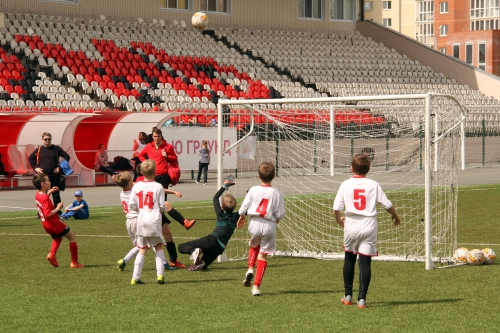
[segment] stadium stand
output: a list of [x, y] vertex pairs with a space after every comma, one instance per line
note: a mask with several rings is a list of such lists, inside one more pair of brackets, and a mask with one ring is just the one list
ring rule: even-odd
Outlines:
[[[112, 111], [177, 112], [176, 123], [194, 124], [188, 120], [196, 117], [196, 126], [209, 126], [219, 98], [246, 99], [407, 94], [434, 92], [453, 95], [462, 103], [488, 115], [488, 128], [498, 123], [498, 115], [489, 107], [498, 106], [499, 102], [450, 79], [426, 66], [353, 31], [320, 32], [243, 29], [214, 25], [213, 29], [202, 33], [188, 29], [184, 23], [154, 20], [150, 23], [139, 20], [135, 22], [70, 17], [7, 13], [5, 19], [5, 28], [0, 29], [0, 106], [3, 112], [51, 112], [88, 113]], [[337, 126], [360, 125], [385, 125], [390, 119], [382, 119], [372, 110], [361, 110], [339, 110]], [[298, 104], [289, 110], [276, 110], [280, 117], [286, 117], [292, 122], [306, 123], [310, 120], [300, 117], [300, 111], [310, 106]], [[249, 116], [239, 111], [230, 117], [230, 126], [244, 128], [249, 122]], [[397, 122], [412, 116], [403, 112], [389, 121]], [[343, 112], [350, 113], [346, 122]]]

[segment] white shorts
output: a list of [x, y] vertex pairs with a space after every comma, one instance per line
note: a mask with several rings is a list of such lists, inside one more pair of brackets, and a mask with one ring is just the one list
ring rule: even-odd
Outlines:
[[137, 244], [137, 236], [136, 234], [137, 230], [136, 221], [137, 223], [137, 218], [127, 218], [126, 225], [127, 230], [130, 238], [134, 246]]
[[137, 242], [136, 246], [139, 248], [143, 249], [148, 248], [146, 249], [153, 248], [159, 244], [165, 244], [164, 238], [160, 237], [146, 237], [137, 235]]
[[251, 236], [249, 243], [249, 247], [253, 248], [257, 247], [260, 243], [260, 253], [267, 254], [274, 254], [276, 251], [276, 222], [273, 222], [261, 217], [252, 216], [250, 219], [248, 230]]
[[378, 256], [376, 245], [377, 241], [377, 217], [347, 216], [346, 215], [344, 223], [344, 250], [348, 252], [357, 253], [368, 256]]

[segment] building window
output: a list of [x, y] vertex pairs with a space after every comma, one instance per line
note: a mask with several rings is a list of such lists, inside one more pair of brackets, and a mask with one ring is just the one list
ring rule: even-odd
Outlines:
[[453, 44], [453, 57], [457, 58], [458, 60], [460, 57], [460, 45], [458, 44]]
[[432, 23], [419, 23], [421, 24], [417, 24], [416, 35], [416, 40], [429, 46], [433, 46], [434, 44], [434, 24]]
[[487, 19], [485, 20], [475, 20], [470, 22], [470, 27], [471, 31], [484, 30], [498, 30], [499, 26], [498, 19]]
[[37, 0], [40, 2], [50, 2], [63, 3], [78, 4], [78, 0]]
[[470, 0], [470, 14], [471, 18], [478, 18], [499, 17], [499, 0]]
[[444, 54], [446, 54], [447, 53], [446, 48], [440, 48], [439, 51]]
[[179, 10], [186, 11], [192, 11], [192, 0], [160, 0], [159, 3], [161, 9]]
[[383, 1], [383, 9], [386, 10], [390, 10], [392, 7], [392, 1]]
[[440, 13], [442, 14], [444, 13], [448, 13], [448, 2], [440, 2], [439, 5], [440, 9]]
[[473, 52], [472, 43], [466, 43], [465, 58], [466, 63], [471, 64], [472, 64], [472, 60], [473, 56], [472, 54]]
[[322, 0], [298, 0], [298, 17], [300, 18], [319, 19], [323, 19], [324, 1]]
[[356, 21], [356, 16], [357, 12], [356, 7], [357, 0], [329, 0], [330, 8], [330, 20], [341, 20]]
[[484, 42], [480, 42], [478, 45], [478, 68], [485, 70], [486, 66], [486, 46]]
[[390, 27], [388, 28], [392, 27], [392, 19], [390, 18], [384, 18], [383, 21], [383, 25], [386, 27]]
[[417, 1], [416, 4], [416, 12], [417, 16], [416, 21], [419, 22], [433, 22], [434, 20], [434, 1]]
[[440, 37], [441, 36], [447, 36], [448, 30], [448, 25], [443, 25], [439, 26]]
[[373, 1], [366, 1], [364, 7], [365, 11], [373, 11]]
[[230, 10], [231, 0], [200, 0], [200, 10], [208, 12], [225, 13], [229, 14]]

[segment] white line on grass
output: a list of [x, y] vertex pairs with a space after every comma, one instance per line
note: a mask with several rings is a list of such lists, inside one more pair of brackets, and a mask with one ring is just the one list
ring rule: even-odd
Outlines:
[[7, 206], [0, 206], [0, 208], [18, 209], [25, 210], [35, 210], [38, 208], [27, 208], [23, 207]]

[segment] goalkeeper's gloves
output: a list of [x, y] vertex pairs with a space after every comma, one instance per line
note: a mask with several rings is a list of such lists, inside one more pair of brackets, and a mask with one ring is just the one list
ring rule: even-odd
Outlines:
[[[224, 179], [224, 183], [223, 186], [225, 190], [228, 190], [230, 186], [233, 186], [234, 184], [233, 182], [235, 178], [233, 175], [229, 175]], [[229, 183], [226, 183], [227, 182]]]

